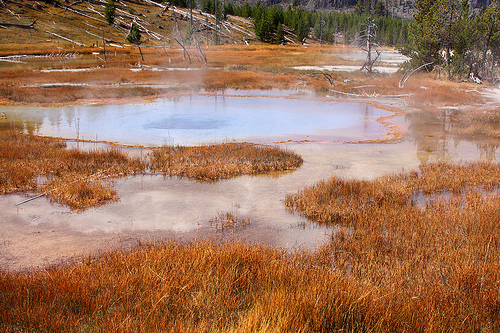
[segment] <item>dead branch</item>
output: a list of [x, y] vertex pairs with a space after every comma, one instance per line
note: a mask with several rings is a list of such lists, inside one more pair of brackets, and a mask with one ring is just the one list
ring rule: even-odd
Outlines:
[[57, 34], [49, 31], [45, 30], [45, 32], [62, 39], [70, 42], [75, 44], [79, 46], [86, 46], [82, 43], [80, 43], [63, 36]]
[[[88, 31], [89, 30], [85, 30], [84, 32], [92, 36], [96, 37], [100, 39], [102, 39], [102, 36], [97, 35]], [[112, 41], [104, 40], [107, 42], [111, 42]]]
[[139, 17], [139, 16], [128, 13], [122, 9], [116, 8], [115, 13], [117, 13], [119, 16], [124, 17], [128, 19], [144, 22], [146, 22]]
[[59, 13], [61, 13], [65, 11], [69, 8], [73, 6], [84, 2], [82, 1], [78, 1], [74, 2], [68, 5], [69, 6], [59, 5], [61, 6], [65, 9]]
[[414, 70], [410, 73], [408, 75], [408, 71], [404, 74], [399, 83], [399, 88], [403, 88], [404, 87], [406, 82], [412, 74], [424, 67], [425, 67], [432, 64], [434, 62], [430, 62], [420, 66]]
[[30, 9], [38, 11], [43, 12], [43, 10], [41, 10], [33, 6], [27, 4], [16, 2], [18, 1], [8, 0], [4, 0], [10, 3], [16, 4], [17, 5], [26, 7]]
[[329, 90], [329, 92], [330, 92], [343, 95], [354, 97], [366, 97], [365, 95], [350, 93], [343, 92], [341, 91], [333, 90]]
[[163, 36], [153, 31], [146, 28], [141, 24], [137, 22], [136, 23], [141, 30], [142, 30], [152, 37], [160, 41], [163, 40]]
[[334, 90], [329, 90], [329, 92], [352, 97], [367, 97], [371, 98], [375, 97], [380, 98], [399, 98], [408, 97], [413, 95], [412, 93], [408, 94], [392, 95], [380, 95], [375, 93], [371, 94], [365, 94], [367, 93], [359, 94], [350, 93]]
[[159, 15], [160, 17], [164, 15], [162, 14], [166, 13], [164, 12], [169, 9], [170, 4], [168, 1], [165, 5], [165, 6], [162, 10]]
[[200, 59], [200, 63], [202, 63], [204, 65], [208, 64], [207, 63], [207, 58], [205, 54], [202, 49], [198, 39], [197, 40], [196, 35], [193, 35], [194, 39], [195, 45], [198, 51], [199, 55], [197, 55]]
[[108, 31], [103, 29], [92, 25], [86, 22], [82, 22], [86, 25], [98, 30], [102, 31], [106, 33], [111, 33]]
[[[16, 18], [20, 19], [20, 15], [16, 13], [15, 13], [7, 7], [3, 1], [4, 0], [0, 0], [1, 5], [13, 16], [18, 17]], [[5, 28], [5, 29], [7, 28], [3, 27], [1, 28]]]
[[157, 6], [163, 8], [163, 7], [160, 3], [149, 0], [142, 0], [145, 2], [149, 3], [149, 4]]
[[5, 27], [10, 26], [22, 28], [29, 29], [33, 29], [35, 28], [34, 25], [35, 24], [37, 20], [36, 19], [30, 24], [20, 24], [4, 22], [0, 22], [0, 26], [4, 26]]
[[107, 24], [107, 22], [103, 20], [96, 18], [82, 11], [78, 10], [68, 7], [64, 6], [67, 10], [79, 15], [80, 15], [93, 20], [106, 24]]
[[191, 58], [188, 51], [183, 43], [176, 38], [174, 36], [174, 40], [181, 46], [183, 50], [183, 55], [185, 60], [186, 56], [187, 56], [189, 63], [190, 65], [191, 63]]
[[329, 82], [331, 86], [334, 86], [334, 81], [333, 77], [329, 74], [321, 71], [317, 72], [315, 72], [307, 74], [308, 75], [323, 75]]

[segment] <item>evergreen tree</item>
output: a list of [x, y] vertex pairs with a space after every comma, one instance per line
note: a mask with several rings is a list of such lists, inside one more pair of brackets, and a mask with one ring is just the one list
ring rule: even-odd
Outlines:
[[115, 4], [113, 0], [108, 0], [107, 4], [106, 2], [104, 13], [105, 19], [109, 24], [113, 24], [114, 23], [115, 15]]
[[358, 0], [354, 8], [354, 13], [358, 15], [361, 15], [365, 13], [367, 8], [366, 4], [364, 0]]
[[306, 18], [304, 17], [302, 17], [298, 22], [296, 30], [297, 40], [303, 42], [306, 37], [308, 37], [309, 33], [309, 25]]
[[433, 61], [433, 65], [444, 65], [447, 71], [449, 79], [456, 75], [462, 76], [473, 73], [477, 78], [480, 73], [491, 75], [494, 66], [500, 58], [500, 8], [498, 0], [493, 1], [486, 10], [482, 10], [475, 14], [470, 11], [468, 0], [418, 0], [417, 5], [417, 11], [414, 16], [415, 20], [410, 29], [410, 39], [413, 43], [408, 43], [403, 51], [412, 58], [411, 63], [412, 67], [416, 67], [422, 64]]
[[315, 38], [319, 39], [321, 44], [321, 41], [322, 43], [325, 33], [325, 22], [320, 12], [320, 15], [317, 15], [316, 20], [316, 22], [314, 26], [314, 30], [313, 30]]
[[251, 17], [252, 11], [252, 10], [249, 4], [245, 0], [245, 2], [242, 9], [242, 17], [248, 18]]
[[233, 6], [231, 2], [229, 2], [224, 5], [224, 18], [227, 19], [227, 15], [234, 15], [235, 13], [234, 7]]
[[[476, 24], [478, 31], [477, 41], [475, 45], [478, 53], [478, 64], [479, 70], [483, 72], [484, 75], [493, 76], [493, 66], [497, 63], [500, 58], [500, 4], [498, 0], [491, 3], [486, 10], [481, 13], [480, 17], [476, 20]], [[491, 56], [488, 56], [488, 51], [490, 51]]]
[[140, 42], [141, 36], [141, 34], [138, 27], [136, 23], [134, 22], [132, 25], [128, 35], [127, 34], [126, 40], [132, 44], [136, 44], [137, 46]]
[[427, 63], [431, 63], [431, 67], [440, 64], [440, 50], [442, 46], [434, 35], [435, 5], [436, 0], [418, 0], [416, 3], [416, 11], [414, 14], [414, 20], [410, 26], [410, 34], [409, 43], [402, 49], [403, 53], [411, 58], [411, 67], [419, 67], [419, 66]]
[[380, 0], [376, 3], [374, 10], [374, 14], [379, 17], [385, 17], [389, 14], [388, 13], [382, 1]]

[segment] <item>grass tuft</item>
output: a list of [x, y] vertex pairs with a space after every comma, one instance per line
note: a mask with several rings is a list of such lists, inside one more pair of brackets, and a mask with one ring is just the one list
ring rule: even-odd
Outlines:
[[158, 149], [153, 152], [151, 160], [151, 170], [177, 176], [190, 178], [203, 181], [214, 181], [222, 179], [226, 179], [245, 174], [260, 174], [275, 171], [293, 170], [301, 166], [303, 161], [300, 156], [292, 152], [281, 149], [277, 147], [257, 146], [252, 144], [238, 143], [224, 143], [224, 144], [195, 147], [184, 147], [166, 146]]
[[117, 149], [97, 150], [87, 152], [66, 148], [64, 141], [52, 138], [46, 138], [10, 131], [0, 131], [0, 194], [23, 192], [45, 193], [53, 201], [66, 205], [75, 210], [80, 210], [101, 205], [118, 200], [118, 195], [109, 182], [102, 182], [110, 178], [117, 178], [138, 173], [143, 173], [147, 170], [164, 173], [165, 175], [185, 177], [202, 181], [215, 181], [245, 174], [261, 174], [275, 171], [292, 170], [301, 166], [302, 160], [299, 155], [276, 147], [266, 147], [249, 144], [225, 144], [196, 147], [163, 147], [155, 150], [145, 159], [131, 158], [123, 151]]

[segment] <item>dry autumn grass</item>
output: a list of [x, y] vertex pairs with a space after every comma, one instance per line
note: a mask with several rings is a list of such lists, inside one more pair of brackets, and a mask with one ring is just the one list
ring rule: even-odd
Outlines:
[[87, 152], [66, 149], [64, 141], [52, 138], [46, 138], [10, 131], [0, 131], [0, 194], [23, 192], [45, 193], [50, 199], [66, 205], [75, 210], [80, 210], [118, 200], [117, 193], [106, 180], [149, 171], [162, 173], [166, 175], [185, 177], [205, 181], [213, 181], [230, 178], [244, 174], [258, 174], [270, 172], [297, 169], [302, 163], [302, 159], [297, 154], [274, 147], [257, 146], [249, 144], [225, 144], [197, 147], [164, 147], [154, 150], [149, 159], [130, 158], [126, 153], [117, 149], [99, 150]]
[[26, 192], [45, 193], [50, 199], [67, 205], [73, 209], [84, 209], [118, 199], [116, 192], [108, 187], [103, 186], [102, 180], [111, 177], [119, 177], [144, 171], [144, 163], [138, 159], [132, 159], [116, 149], [87, 152], [66, 149], [63, 141], [56, 139], [23, 134], [13, 131], [0, 131], [0, 193], [5, 194], [19, 192]]
[[301, 157], [293, 152], [274, 147], [256, 146], [252, 144], [224, 143], [225, 144], [194, 147], [178, 147], [168, 146], [157, 149], [152, 153], [150, 167], [152, 171], [159, 172], [166, 174], [206, 181], [214, 181], [222, 179], [226, 179], [245, 174], [249, 175], [254, 174], [260, 174], [277, 171], [293, 170], [301, 166], [303, 161]]
[[170, 332], [258, 332], [329, 331], [343, 327], [352, 330], [366, 326], [377, 319], [364, 313], [369, 303], [363, 299], [363, 286], [352, 283], [344, 276], [331, 270], [329, 255], [323, 252], [288, 254], [282, 251], [263, 247], [238, 244], [217, 245], [210, 243], [183, 244], [169, 243], [155, 246], [142, 246], [131, 252], [117, 252], [84, 258], [80, 264], [49, 268], [44, 271], [21, 274], [0, 272], [0, 329], [7, 331], [37, 331]]
[[[0, 272], [0, 329], [4, 331], [46, 331], [185, 332], [460, 332], [498, 332], [500, 325], [500, 230], [497, 223], [500, 210], [500, 165], [487, 163], [450, 164], [436, 163], [421, 166], [420, 170], [389, 175], [372, 181], [343, 180], [334, 178], [287, 197], [286, 204], [316, 221], [335, 225], [330, 243], [315, 251], [287, 251], [242, 243], [216, 244], [209, 242], [142, 244], [132, 251], [115, 251], [82, 257], [80, 261], [29, 272]], [[221, 216], [221, 223], [234, 220], [234, 216]]]
[[498, 190], [500, 183], [500, 165], [487, 163], [450, 164], [437, 163], [424, 165], [417, 171], [390, 175], [371, 181], [346, 180], [335, 178], [321, 182], [286, 198], [288, 208], [319, 222], [336, 225], [331, 244], [331, 262], [336, 272], [340, 271], [352, 281], [366, 285], [365, 301], [381, 311], [380, 323], [385, 322], [398, 326], [374, 326], [367, 330], [432, 332], [437, 331], [464, 332], [478, 331], [495, 332], [500, 329], [500, 233], [498, 218], [500, 211], [500, 196]]

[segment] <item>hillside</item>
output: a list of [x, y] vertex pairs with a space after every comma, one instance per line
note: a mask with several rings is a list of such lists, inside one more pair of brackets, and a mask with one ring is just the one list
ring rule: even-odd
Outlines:
[[[2, 0], [0, 4], [0, 38], [1, 52], [5, 54], [20, 53], [30, 45], [30, 50], [36, 44], [40, 50], [46, 45], [58, 45], [65, 48], [69, 45], [81, 47], [102, 46], [103, 40], [115, 46], [123, 46], [129, 44], [126, 40], [133, 22], [137, 24], [141, 33], [141, 46], [167, 47], [174, 45], [178, 47], [180, 43], [185, 44], [189, 23], [191, 18], [189, 10], [173, 6], [169, 7], [150, 1], [131, 1], [121, 0], [115, 2], [116, 7], [114, 24], [108, 24], [105, 19], [105, 9], [106, 1], [93, 0], [85, 1], [55, 1], [51, 3], [20, 0]], [[230, 17], [219, 24], [217, 30], [214, 16], [194, 9], [192, 16], [195, 33], [192, 42], [201, 45], [213, 44], [217, 38], [219, 44], [242, 44], [255, 39], [252, 20], [235, 17]]]

